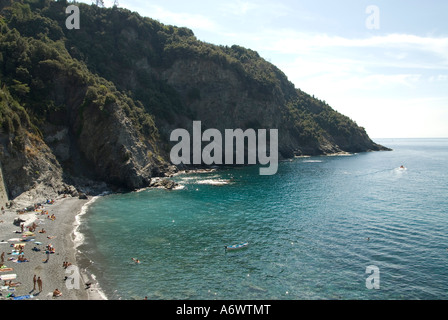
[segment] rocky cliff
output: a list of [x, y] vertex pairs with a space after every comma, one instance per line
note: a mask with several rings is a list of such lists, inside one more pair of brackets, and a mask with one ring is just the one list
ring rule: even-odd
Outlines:
[[32, 189], [43, 196], [63, 192], [76, 193], [75, 189], [90, 190], [99, 183], [106, 183], [110, 186], [130, 190], [148, 186], [152, 178], [174, 170], [168, 158], [170, 147], [169, 136], [172, 129], [181, 128], [191, 129], [193, 120], [202, 120], [203, 128], [230, 129], [279, 129], [279, 153], [285, 158], [297, 155], [313, 155], [340, 152], [361, 152], [387, 149], [374, 143], [362, 128], [324, 103], [295, 88], [280, 70], [260, 57], [255, 51], [237, 46], [227, 47], [199, 42], [190, 29], [169, 26], [120, 8], [104, 8], [79, 4], [82, 15], [82, 29], [69, 31], [65, 26], [67, 1], [27, 1], [19, 2], [2, 0], [0, 5], [0, 156], [5, 184], [10, 199]]

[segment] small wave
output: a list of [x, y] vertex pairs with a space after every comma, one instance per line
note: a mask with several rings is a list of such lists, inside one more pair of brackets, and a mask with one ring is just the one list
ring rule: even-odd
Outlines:
[[102, 300], [108, 300], [107, 296], [106, 295], [102, 289], [99, 285], [99, 283], [95, 275], [94, 274], [90, 274], [91, 277], [95, 283], [95, 289], [91, 288]]
[[344, 156], [342, 157], [347, 156], [352, 156], [357, 154], [355, 153], [341, 152], [340, 153], [328, 154], [327, 156], [333, 157]]
[[[73, 232], [74, 238], [73, 242], [74, 244], [74, 248], [78, 253], [82, 252], [77, 248], [84, 242], [85, 238], [83, 233], [78, 230], [81, 224], [81, 219], [87, 212], [89, 207], [97, 200], [101, 197], [110, 194], [110, 192], [104, 192], [97, 196], [92, 197], [88, 202], [83, 205], [79, 213], [75, 216], [74, 228]], [[94, 283], [93, 287], [91, 287], [91, 292], [89, 293], [89, 297], [92, 296], [94, 300], [100, 299], [104, 300], [108, 300], [106, 295], [99, 285], [99, 284], [95, 275], [89, 272], [88, 274], [92, 279]], [[85, 268], [84, 273], [86, 276], [87, 272]], [[93, 261], [89, 259], [90, 263], [93, 263]]]
[[184, 181], [186, 180], [187, 181], [193, 180], [198, 178], [195, 176], [190, 176], [188, 177], [181, 177], [180, 179]]
[[84, 241], [84, 235], [79, 231], [78, 230], [81, 224], [81, 218], [87, 213], [89, 206], [95, 202], [95, 201], [101, 197], [106, 195], [110, 193], [109, 192], [105, 192], [97, 196], [92, 197], [88, 202], [83, 205], [80, 211], [76, 216], [75, 218], [73, 234], [74, 236], [74, 246], [76, 250]]
[[223, 185], [230, 184], [231, 182], [230, 180], [218, 179], [206, 179], [204, 180], [200, 180], [195, 183], [200, 184], [217, 185]]
[[324, 161], [321, 160], [305, 160], [301, 162], [305, 163], [320, 163]]
[[209, 179], [219, 178], [221, 176], [219, 175], [212, 175], [205, 177], [202, 175], [190, 175], [192, 176], [187, 176], [179, 178], [183, 181], [192, 181], [200, 179], [208, 178]]

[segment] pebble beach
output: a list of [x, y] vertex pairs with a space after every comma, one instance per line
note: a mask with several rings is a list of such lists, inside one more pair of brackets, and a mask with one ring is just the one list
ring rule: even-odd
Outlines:
[[[75, 241], [75, 231], [78, 223], [76, 218], [88, 201], [69, 196], [65, 198], [61, 196], [50, 203], [42, 203], [33, 210], [19, 213], [17, 208], [12, 209], [4, 208], [0, 214], [0, 253], [3, 257], [0, 261], [0, 300], [106, 300], [105, 296], [101, 292], [94, 278], [85, 271], [81, 266], [77, 267], [77, 257], [80, 253], [76, 250]], [[33, 281], [34, 275], [36, 280], [40, 277], [42, 287], [39, 291], [39, 285]], [[25, 204], [21, 202], [20, 206], [27, 207], [36, 205], [31, 203]], [[61, 295], [55, 296], [55, 290], [60, 291]], [[49, 251], [48, 248], [54, 248], [54, 252]]]

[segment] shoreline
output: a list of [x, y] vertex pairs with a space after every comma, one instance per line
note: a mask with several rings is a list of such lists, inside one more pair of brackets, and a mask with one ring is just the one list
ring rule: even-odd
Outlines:
[[[78, 266], [82, 252], [77, 249], [76, 238], [80, 222], [80, 215], [85, 214], [92, 198], [85, 200], [69, 196], [65, 198], [61, 196], [56, 198], [54, 204], [44, 204], [40, 209], [19, 214], [13, 209], [7, 209], [0, 213], [0, 253], [4, 253], [3, 269], [0, 269], [0, 300], [20, 300], [24, 299], [35, 300], [108, 300], [101, 290], [95, 276], [88, 273], [82, 266]], [[24, 262], [18, 262], [18, 252], [14, 250], [13, 245], [23, 245], [23, 257], [28, 261]], [[38, 291], [38, 285], [34, 290], [33, 275], [42, 279], [42, 291]], [[55, 253], [46, 254], [46, 246], [51, 244], [55, 249]], [[21, 218], [24, 228], [22, 233], [20, 225], [14, 224], [16, 218]], [[58, 297], [53, 297], [53, 292], [56, 288], [63, 294]], [[65, 277], [72, 277], [79, 278], [79, 281], [71, 281]], [[26, 235], [32, 225], [36, 227], [27, 237]], [[67, 269], [63, 265], [66, 261], [72, 264]], [[10, 287], [8, 279], [5, 283], [5, 275], [7, 279], [13, 278]], [[26, 207], [22, 201], [19, 207]], [[55, 219], [49, 219], [51, 215], [55, 215]], [[31, 203], [27, 203], [28, 206], [35, 205]], [[42, 229], [46, 233], [41, 233]]]
[[104, 192], [102, 194], [88, 198], [82, 206], [79, 211], [74, 217], [73, 228], [71, 235], [72, 239], [72, 246], [75, 253], [76, 260], [79, 265], [79, 270], [84, 284], [89, 282], [92, 283], [87, 291], [87, 300], [109, 300], [105, 294], [100, 287], [99, 283], [95, 275], [87, 271], [88, 266], [83, 266], [81, 262], [81, 256], [83, 256], [89, 261], [89, 265], [94, 262], [88, 259], [85, 255], [79, 248], [84, 242], [84, 235], [78, 230], [81, 225], [81, 221], [82, 217], [86, 214], [90, 205], [94, 202], [100, 197], [104, 195], [109, 194], [109, 192]]

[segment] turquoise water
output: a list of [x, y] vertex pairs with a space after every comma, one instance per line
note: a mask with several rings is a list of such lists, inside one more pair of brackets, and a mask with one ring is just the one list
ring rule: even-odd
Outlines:
[[[87, 270], [95, 274], [109, 299], [140, 299], [146, 295], [150, 299], [429, 299], [448, 299], [448, 139], [386, 139], [376, 141], [392, 148], [393, 152], [366, 153], [344, 156], [300, 158], [281, 163], [276, 176], [259, 176], [256, 166], [208, 173], [177, 176], [176, 180], [183, 185], [183, 189], [171, 191], [157, 189], [102, 197], [91, 205], [80, 229], [85, 235], [85, 242], [80, 248], [93, 263]], [[366, 267], [371, 265], [379, 267], [379, 289], [366, 289]], [[249, 248], [234, 252], [225, 252], [224, 246], [249, 241]], [[132, 262], [132, 257], [140, 259], [140, 265]], [[399, 170], [399, 165], [405, 165], [408, 170]]]

